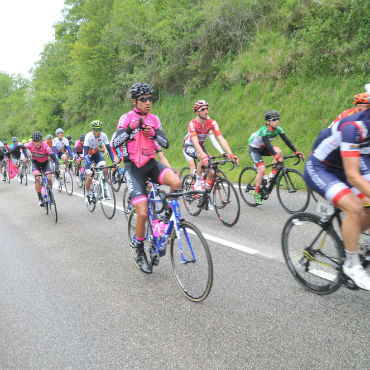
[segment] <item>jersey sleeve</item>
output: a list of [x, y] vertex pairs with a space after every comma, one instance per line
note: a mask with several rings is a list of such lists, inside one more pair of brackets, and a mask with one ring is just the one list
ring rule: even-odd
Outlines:
[[341, 129], [342, 139], [340, 145], [340, 152], [342, 157], [360, 157], [360, 150], [358, 144], [363, 140], [360, 128], [357, 126], [357, 122], [348, 122], [343, 125]]
[[211, 124], [212, 125], [212, 129], [214, 133], [216, 136], [217, 137], [221, 135], [222, 135], [222, 134], [219, 128], [218, 124], [214, 119]]

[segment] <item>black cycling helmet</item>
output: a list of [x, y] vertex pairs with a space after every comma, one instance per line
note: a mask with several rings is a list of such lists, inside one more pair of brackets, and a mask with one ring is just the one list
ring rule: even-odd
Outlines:
[[271, 120], [273, 118], [280, 118], [280, 117], [279, 113], [275, 110], [270, 110], [265, 113], [265, 121]]
[[72, 139], [71, 136], [72, 135], [68, 135], [66, 136], [67, 140], [71, 140]]
[[135, 100], [139, 98], [140, 96], [145, 95], [149, 95], [153, 94], [153, 91], [152, 86], [146, 83], [135, 83], [130, 89], [130, 97]]
[[32, 133], [31, 137], [33, 142], [43, 141], [42, 140], [42, 136], [41, 132], [37, 131], [36, 131]]
[[85, 139], [85, 135], [83, 134], [81, 135], [80, 135], [79, 139], [80, 141], [84, 141]]
[[13, 137], [12, 140], [13, 144], [15, 142], [18, 142], [18, 137]]

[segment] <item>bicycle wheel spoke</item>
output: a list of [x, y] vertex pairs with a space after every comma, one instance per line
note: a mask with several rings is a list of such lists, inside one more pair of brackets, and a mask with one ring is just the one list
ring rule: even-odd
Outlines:
[[307, 207], [309, 202], [310, 196], [310, 192], [306, 185], [303, 175], [299, 171], [292, 169], [288, 169], [282, 176], [277, 179], [277, 195], [280, 203], [285, 210], [289, 213], [303, 212]]
[[[200, 213], [202, 208], [198, 207], [198, 205], [202, 203], [202, 200], [200, 195], [188, 195], [183, 197], [183, 201], [185, 208], [191, 216], [198, 216]], [[183, 191], [190, 191], [194, 189], [192, 189], [193, 183], [193, 177], [189, 174], [183, 178], [182, 183], [182, 187]]]
[[306, 213], [299, 213], [290, 217], [284, 227], [282, 237], [282, 244], [283, 254], [288, 267], [295, 278], [303, 285], [310, 290], [322, 294], [330, 293], [339, 288], [342, 278], [341, 266], [344, 260], [344, 251], [340, 246], [341, 243], [336, 234], [331, 228], [323, 228], [320, 219], [317, 215]]
[[48, 204], [45, 204], [45, 208], [46, 206], [49, 210], [50, 215], [51, 215], [55, 223], [57, 223], [58, 219], [58, 217], [56, 203], [53, 193], [51, 189], [50, 185], [48, 185]]
[[222, 178], [218, 178], [215, 182], [213, 190], [212, 202], [215, 208], [217, 214], [222, 223], [230, 227], [235, 225], [238, 221], [240, 214], [240, 204], [238, 196], [236, 191], [233, 185], [227, 180]]
[[180, 240], [178, 240], [174, 229], [171, 235], [170, 257], [172, 269], [178, 286], [187, 298], [193, 301], [202, 301], [207, 297], [211, 289], [213, 280], [213, 267], [211, 257], [207, 243], [200, 231], [191, 223], [185, 221], [180, 224]]

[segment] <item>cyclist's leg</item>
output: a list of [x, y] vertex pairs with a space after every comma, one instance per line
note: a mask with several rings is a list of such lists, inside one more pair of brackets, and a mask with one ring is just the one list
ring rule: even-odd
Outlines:
[[257, 172], [255, 182], [255, 192], [254, 192], [256, 204], [262, 205], [262, 201], [260, 193], [260, 188], [262, 183], [263, 177], [264, 173], [265, 175], [266, 168], [262, 158], [262, 155], [269, 155], [265, 151], [255, 147], [249, 146], [249, 152], [250, 156], [252, 159], [256, 168], [257, 168]]

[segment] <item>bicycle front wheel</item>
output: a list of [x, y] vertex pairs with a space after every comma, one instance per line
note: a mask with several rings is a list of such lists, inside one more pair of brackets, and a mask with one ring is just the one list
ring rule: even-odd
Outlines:
[[229, 180], [222, 178], [218, 178], [215, 182], [213, 187], [212, 202], [215, 208], [216, 213], [223, 224], [229, 227], [234, 226], [238, 222], [240, 214], [240, 203], [238, 195], [233, 185]]
[[345, 258], [345, 253], [337, 234], [333, 229], [332, 225], [327, 225], [322, 222], [319, 216], [309, 213], [296, 213], [288, 219], [283, 229], [282, 236], [282, 249], [284, 258], [289, 270], [298, 282], [311, 291], [320, 294], [328, 294], [333, 292], [338, 289], [343, 282], [342, 264]]
[[44, 204], [46, 205], [44, 206], [48, 208], [48, 214], [49, 212], [51, 216], [55, 223], [57, 223], [58, 219], [58, 217], [56, 203], [56, 202], [51, 188], [49, 184], [47, 187], [48, 195], [48, 204]]
[[[193, 216], [198, 216], [200, 213], [202, 208], [197, 206], [204, 202], [201, 195], [185, 195], [183, 198], [184, 205], [189, 214]], [[183, 178], [182, 183], [182, 188], [184, 192], [190, 191], [193, 190], [193, 185], [194, 179], [192, 175], [188, 174]]]
[[184, 176], [185, 176], [189, 174], [190, 174], [190, 167], [183, 167], [180, 171], [179, 176], [181, 180]]
[[171, 234], [170, 245], [170, 258], [172, 270], [178, 286], [185, 296], [189, 299], [196, 302], [202, 301], [209, 295], [213, 281], [213, 267], [212, 260], [208, 245], [204, 237], [198, 228], [189, 222], [185, 221], [179, 222], [180, 235], [179, 240], [174, 227]]
[[253, 167], [245, 167], [241, 172], [238, 180], [239, 192], [241, 196], [245, 203], [252, 207], [253, 207], [257, 206], [254, 195], [256, 182], [256, 176], [257, 172], [255, 168]]
[[[97, 200], [96, 198], [96, 194], [98, 194], [98, 190], [100, 190], [96, 188], [100, 186], [92, 182], [91, 186], [90, 191], [91, 202], [87, 202], [86, 205], [89, 211], [92, 212], [95, 210]], [[84, 194], [85, 192], [85, 187], [84, 189]]]
[[292, 214], [298, 212], [303, 212], [307, 207], [309, 203], [310, 197], [310, 191], [305, 182], [303, 175], [298, 171], [294, 169], [287, 169], [277, 180], [277, 196], [279, 201], [282, 206], [287, 212]]
[[68, 168], [64, 173], [64, 183], [65, 189], [67, 193], [67, 194], [71, 196], [73, 193], [73, 182], [72, 173], [70, 169]]
[[114, 217], [116, 209], [116, 202], [115, 193], [112, 186], [110, 182], [106, 180], [103, 180], [102, 185], [101, 187], [100, 185], [100, 196], [99, 196], [101, 207], [105, 216], [107, 219], [111, 219]]

